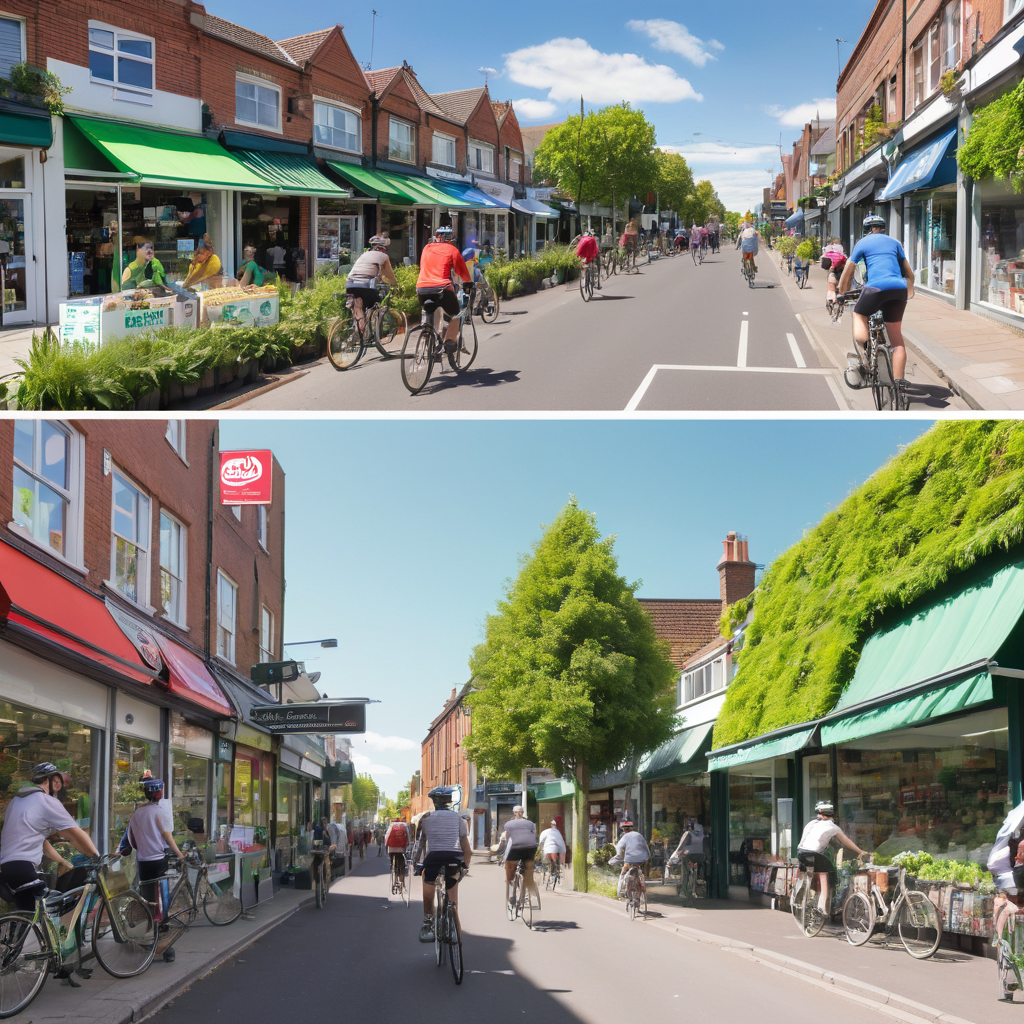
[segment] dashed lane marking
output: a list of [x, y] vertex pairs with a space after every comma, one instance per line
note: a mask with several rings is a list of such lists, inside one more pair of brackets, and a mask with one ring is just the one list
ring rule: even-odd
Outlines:
[[797, 366], [802, 368], [806, 367], [806, 363], [801, 353], [795, 337], [792, 333], [787, 333], [786, 337]]
[[749, 321], [743, 320], [741, 323], [737, 364], [738, 368], [745, 368], [747, 364], [748, 336]]

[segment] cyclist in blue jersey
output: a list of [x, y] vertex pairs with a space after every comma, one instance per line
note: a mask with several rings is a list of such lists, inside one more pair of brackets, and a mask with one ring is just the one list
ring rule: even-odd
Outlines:
[[869, 336], [869, 316], [882, 311], [893, 353], [893, 376], [903, 384], [907, 360], [901, 325], [908, 300], [914, 296], [914, 273], [899, 241], [885, 234], [885, 220], [877, 214], [870, 214], [864, 220], [863, 225], [866, 233], [855, 246], [844, 269], [838, 288], [840, 295], [851, 289], [857, 263], [863, 260], [866, 265], [866, 281], [854, 309], [853, 333], [858, 356], [862, 364], [866, 362], [865, 351]]

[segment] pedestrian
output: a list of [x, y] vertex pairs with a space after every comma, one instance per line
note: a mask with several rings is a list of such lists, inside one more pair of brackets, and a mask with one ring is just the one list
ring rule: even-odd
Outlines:
[[186, 277], [182, 284], [183, 289], [191, 289], [201, 283], [206, 287], [219, 287], [223, 281], [223, 272], [221, 262], [215, 252], [210, 234], [204, 234], [197, 242], [195, 251]]

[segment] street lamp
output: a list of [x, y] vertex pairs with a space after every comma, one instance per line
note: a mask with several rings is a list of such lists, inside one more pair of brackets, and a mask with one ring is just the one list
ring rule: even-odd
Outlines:
[[310, 645], [317, 644], [322, 648], [337, 648], [339, 642], [334, 638], [328, 639], [285, 643], [281, 646], [287, 646]]

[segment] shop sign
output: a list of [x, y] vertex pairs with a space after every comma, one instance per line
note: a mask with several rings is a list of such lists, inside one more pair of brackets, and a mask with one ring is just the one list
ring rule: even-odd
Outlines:
[[232, 745], [231, 741], [224, 739], [218, 739], [217, 743], [216, 753], [218, 761], [229, 762], [233, 759]]
[[522, 789], [521, 783], [507, 782], [488, 782], [486, 785], [486, 791], [488, 795], [508, 794], [521, 793]]
[[163, 308], [145, 310], [125, 311], [124, 316], [124, 330], [150, 329], [168, 326], [170, 322], [167, 316], [168, 310]]
[[232, 451], [220, 453], [221, 503], [225, 505], [254, 504], [271, 504], [272, 464], [272, 453], [268, 450], [252, 451]]
[[154, 672], [161, 673], [164, 668], [164, 663], [156, 637], [150, 627], [142, 621], [124, 610], [108, 597], [105, 602], [108, 612], [141, 656], [144, 663]]
[[471, 180], [469, 176], [450, 171], [428, 166], [425, 169], [427, 175], [435, 178], [465, 182]]
[[243, 723], [235, 723], [235, 734], [234, 739], [237, 744], [241, 744], [270, 753], [272, 747], [271, 736], [266, 732], [259, 731]]
[[256, 706], [249, 709], [249, 719], [251, 723], [274, 734], [303, 733], [365, 733], [365, 704], [325, 702], [316, 703]]

